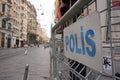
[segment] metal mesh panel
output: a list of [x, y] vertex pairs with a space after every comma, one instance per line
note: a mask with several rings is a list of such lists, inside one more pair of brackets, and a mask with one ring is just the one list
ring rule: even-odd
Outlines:
[[[105, 39], [102, 39], [102, 45], [103, 63], [103, 72], [102, 74], [90, 68], [89, 67], [78, 62], [70, 59], [64, 56], [63, 49], [56, 51], [55, 47], [53, 47], [51, 54], [51, 59], [52, 71], [51, 71], [53, 75], [52, 76], [51, 74], [52, 78], [51, 80], [84, 80], [112, 80], [112, 79], [116, 80], [120, 80], [120, 70], [119, 72], [120, 66], [120, 20], [120, 16], [115, 14], [120, 12], [120, 9], [119, 9], [115, 11], [116, 8], [113, 8], [119, 5], [120, 5], [120, 3], [119, 1], [115, 4], [113, 6], [112, 1], [114, 1], [115, 0], [106, 0], [107, 4], [107, 8], [101, 11], [99, 11], [100, 13], [100, 15], [105, 14], [107, 14], [104, 16], [105, 20], [105, 24], [103, 25], [101, 25], [102, 37]], [[72, 20], [76, 18], [76, 20], [84, 17], [82, 12], [81, 15], [77, 17], [75, 16], [69, 17], [69, 20], [64, 23], [68, 22], [66, 26], [67, 26], [71, 24], [75, 22]], [[94, 2], [99, 1], [97, 0], [91, 0], [91, 3], [87, 5], [82, 8], [83, 9], [87, 7]], [[53, 39], [56, 39], [54, 36]], [[96, 2], [95, 5], [97, 5]], [[65, 25], [63, 24], [61, 24], [61, 25]], [[97, 11], [97, 6], [96, 9]], [[77, 13], [76, 15], [78, 15]], [[59, 24], [60, 26], [60, 22]], [[61, 44], [63, 44], [62, 42]], [[64, 47], [63, 45], [62, 49], [63, 47]]]

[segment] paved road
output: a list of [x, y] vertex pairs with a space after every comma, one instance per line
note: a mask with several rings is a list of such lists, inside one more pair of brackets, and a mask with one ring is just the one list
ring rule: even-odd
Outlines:
[[0, 80], [23, 80], [24, 71], [26, 63], [27, 64], [29, 64], [29, 67], [28, 80], [49, 80], [50, 61], [49, 52], [49, 48], [45, 49], [41, 46], [38, 48], [29, 48], [27, 52], [27, 55], [25, 55], [25, 48], [8, 49], [0, 50]]

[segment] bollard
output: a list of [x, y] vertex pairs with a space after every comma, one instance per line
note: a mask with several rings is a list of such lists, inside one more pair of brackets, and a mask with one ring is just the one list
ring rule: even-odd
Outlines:
[[29, 67], [29, 64], [26, 64], [25, 69], [23, 80], [27, 80]]
[[26, 47], [24, 54], [25, 53], [26, 56], [28, 51]]

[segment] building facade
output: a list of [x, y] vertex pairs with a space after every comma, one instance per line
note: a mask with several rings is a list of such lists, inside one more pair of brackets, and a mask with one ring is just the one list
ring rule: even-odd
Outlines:
[[28, 21], [27, 26], [27, 40], [28, 44], [34, 44], [36, 42], [38, 34], [36, 33], [38, 25], [37, 27], [38, 24], [37, 19], [37, 13], [35, 8], [28, 0], [27, 5], [27, 14], [28, 18], [27, 21]]
[[37, 12], [33, 4], [32, 5], [29, 1], [25, 0], [0, 0], [0, 47], [5, 48], [19, 47], [23, 47], [25, 43], [32, 44], [37, 40], [39, 40], [42, 44], [42, 41], [44, 37], [42, 37], [42, 34], [45, 34], [41, 27], [40, 28], [40, 24], [38, 24], [37, 16]]
[[20, 8], [21, 12], [20, 10], [21, 14], [20, 13], [21, 18], [20, 23], [21, 21], [20, 25], [21, 23], [21, 27], [20, 32], [21, 32], [20, 36], [21, 40], [20, 41], [21, 45], [19, 46], [23, 47], [23, 46], [27, 40], [27, 21], [28, 23], [27, 18], [27, 1], [25, 0], [21, 0], [21, 6], [20, 4], [21, 7]]
[[1, 0], [0, 3], [0, 47], [6, 48], [10, 48], [12, 45], [12, 34], [13, 36], [12, 32], [13, 30], [12, 25], [12, 21], [11, 17], [12, 17], [10, 13], [11, 13], [11, 9], [12, 5], [11, 7], [12, 2], [9, 0]]
[[13, 37], [12, 35], [13, 39], [12, 47], [19, 47], [21, 45], [20, 40], [21, 40], [20, 36], [21, 32], [20, 34], [21, 27], [21, 23], [20, 18], [21, 18], [20, 14], [20, 10], [21, 0], [12, 0], [12, 8], [11, 6], [12, 12], [12, 20], [13, 26], [12, 24], [13, 28]]

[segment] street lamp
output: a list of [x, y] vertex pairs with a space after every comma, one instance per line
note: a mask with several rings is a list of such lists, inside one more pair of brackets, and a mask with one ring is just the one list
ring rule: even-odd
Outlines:
[[41, 14], [42, 15], [44, 15], [43, 9], [41, 3], [40, 5], [40, 10], [42, 11]]

